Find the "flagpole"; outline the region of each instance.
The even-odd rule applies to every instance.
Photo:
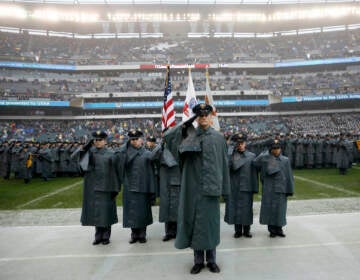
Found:
[[[210,82],[209,76],[208,67],[206,67],[206,74],[205,72],[206,80],[206,90],[205,99],[205,103],[212,106],[213,107],[212,118],[212,122],[211,126],[218,131],[220,131],[220,127],[218,118],[215,105],[214,106],[214,101],[211,93]]]

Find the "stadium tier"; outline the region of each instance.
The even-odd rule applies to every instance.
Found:
[[[198,101],[204,101],[207,93],[211,91],[223,131],[245,130],[255,137],[272,132],[306,134],[350,132],[355,134],[359,133],[360,83],[360,28],[357,1],[335,3],[312,1],[283,4],[270,1],[253,5],[215,1],[208,6],[191,1],[169,5],[162,1],[149,5],[135,1],[113,5],[85,5],[81,1],[58,4],[46,1],[5,1],[1,4],[0,21],[0,116],[2,122],[0,136],[4,139],[16,137],[38,137],[39,131],[59,134],[59,127],[73,138],[80,127],[87,131],[107,125],[111,135],[120,134],[129,127],[138,126],[159,136],[161,128],[161,111],[163,107],[166,67],[170,66],[172,95],[176,114],[179,123],[189,85],[189,70]],[[81,7],[83,17],[71,12],[74,7]],[[209,88],[206,87],[205,71],[209,72]],[[35,136],[30,133],[32,127],[40,126]],[[53,19],[49,19],[47,7],[53,9]],[[335,12],[338,17],[329,17]]]
[[[47,36],[31,35],[24,31],[19,34],[10,33],[0,28],[0,61],[15,61],[47,64],[74,65],[80,66],[89,65],[130,65],[175,63],[180,64],[207,63],[217,64],[240,63],[270,63],[283,62],[289,60],[308,60],[332,58],[355,57],[360,54],[359,44],[360,38],[360,29],[304,34],[295,34],[287,36],[243,38],[189,38],[185,35],[174,38],[120,38],[98,39],[63,38]]]

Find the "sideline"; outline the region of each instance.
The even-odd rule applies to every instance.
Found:
[[[107,254],[83,254],[75,255],[77,254],[59,255],[50,255],[27,257],[18,257],[0,258],[0,263],[20,261],[48,260],[67,259],[102,258],[109,258],[132,257],[155,256],[169,256],[174,255],[193,254],[193,250],[187,249],[185,250],[179,250],[159,252],[149,252],[129,253]],[[293,249],[312,248],[323,247],[342,246],[360,245],[360,241],[352,241],[350,242],[336,242],[318,243],[300,244],[273,246],[260,246],[237,248],[225,248],[221,249],[217,248],[217,252],[228,252],[251,251],[255,251],[275,249],[281,250],[286,249]]]
[[[80,182],[75,183],[71,185],[69,185],[57,190],[44,195],[32,200],[25,203],[17,206],[17,207],[15,208],[20,209],[24,207],[34,203],[40,201],[44,199],[52,196],[64,191],[66,191],[78,185],[83,184],[83,183],[82,179]]]
[[[294,176],[295,179],[297,179],[310,183],[323,187],[341,192],[352,195],[353,196],[359,196],[360,194],[359,192],[352,191],[337,187],[332,185],[326,184],[316,181],[312,180],[299,176]]]

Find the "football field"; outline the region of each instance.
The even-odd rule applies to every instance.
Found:
[[[55,178],[49,181],[44,181],[39,178],[33,178],[29,184],[24,184],[23,180],[11,178],[10,180],[5,180],[0,178],[0,210],[42,209],[55,208],[80,208],[82,203],[82,186],[83,182],[82,178]],[[347,197],[360,197],[360,166],[358,165],[350,169],[346,175],[339,175],[338,169],[312,169],[294,170],[295,186],[295,195],[289,199],[299,200],[308,199],[336,198]],[[121,207],[121,192],[117,199],[117,205]],[[261,186],[260,193],[255,196],[255,200],[260,200],[261,196]]]

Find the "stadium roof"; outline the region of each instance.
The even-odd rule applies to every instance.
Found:
[[[198,5],[215,4],[222,5],[233,4],[255,5],[280,4],[298,4],[327,3],[331,3],[360,2],[360,0],[10,0],[6,1],[6,0],[2,2],[32,3],[47,4],[98,4],[102,4],[133,5],[131,4],[140,5],[149,4],[154,5],[158,4],[160,5],[164,4],[183,5]]]

